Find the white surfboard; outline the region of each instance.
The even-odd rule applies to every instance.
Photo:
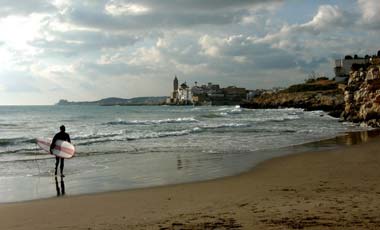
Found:
[[[58,140],[57,140],[54,148],[52,151],[53,155],[58,156],[58,157],[68,159],[73,157],[75,153],[75,146],[70,143],[66,141]],[[37,138],[37,143],[40,148],[44,150],[50,154],[50,147],[52,140],[52,138]]]

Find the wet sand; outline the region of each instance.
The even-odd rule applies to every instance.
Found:
[[[64,197],[0,205],[0,229],[380,229],[380,148],[380,138],[376,137],[367,142],[333,150],[302,153],[276,158],[260,164],[249,172],[240,175],[210,181],[185,184],[98,194]],[[350,143],[356,143],[364,134],[356,134],[345,139]]]

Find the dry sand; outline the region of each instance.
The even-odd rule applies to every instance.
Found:
[[[262,163],[249,172],[236,176],[211,181],[144,189],[89,195],[67,197],[0,205],[0,229],[158,229],[380,229],[380,137],[367,143],[329,151],[298,154],[278,158]]]

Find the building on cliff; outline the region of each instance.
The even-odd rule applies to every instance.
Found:
[[[366,55],[363,57],[359,57],[356,55],[352,57],[348,55],[343,59],[339,59],[335,60],[335,65],[334,69],[335,75],[335,81],[339,83],[344,82],[342,83],[347,83],[351,71],[358,71],[361,67],[362,69],[366,69],[371,65],[380,65],[380,49],[377,54],[372,56]]]
[[[207,85],[198,86],[196,81],[194,86],[190,88],[186,83],[186,82],[178,86],[178,80],[176,76],[173,82],[173,90],[169,98],[167,98],[166,103],[170,105],[187,105],[191,104],[198,105],[237,105],[247,98],[247,92],[248,92],[245,88],[241,88],[233,86],[230,86],[226,88],[221,88],[219,84],[208,83]]]
[[[247,97],[247,90],[244,88],[237,87],[233,86],[229,86],[229,87],[223,89],[224,97],[225,95],[225,100],[224,104],[232,105],[239,104],[240,104],[241,101],[246,99]]]
[[[195,85],[191,90],[193,95],[193,103],[196,105],[239,105],[242,101],[246,99],[248,91],[244,88],[240,88],[235,86],[230,86],[225,88],[221,88],[218,84],[209,83],[206,85],[199,86]]]
[[[187,82],[182,83],[179,87],[178,79],[176,75],[173,81],[173,91],[171,92],[170,97],[167,98],[166,102],[167,104],[176,105],[188,105],[193,103],[192,100],[192,94],[190,88],[186,83]]]
[[[340,83],[341,82],[347,82],[349,77],[350,72],[353,65],[357,64],[358,65],[364,65],[369,63],[370,62],[370,58],[369,57],[361,58],[353,58],[355,59],[347,58],[347,55],[345,59],[339,59],[335,60],[335,65],[334,69],[335,75],[335,81]]]
[[[197,86],[199,85],[195,84],[191,89],[191,90],[193,94],[193,98],[194,104],[199,105],[211,105],[222,104],[217,102],[222,102],[224,99],[224,95],[222,90],[218,84],[214,84],[210,82],[206,85]]]

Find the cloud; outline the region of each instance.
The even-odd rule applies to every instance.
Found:
[[[380,13],[379,15],[380,10],[380,6],[379,1],[375,0],[358,0],[358,4],[360,8],[362,14],[361,23],[364,25],[374,29],[379,29],[380,27]]]
[[[68,57],[77,56],[81,56],[85,55],[90,52],[99,52],[103,49],[123,47],[127,46],[131,46],[138,42],[143,40],[144,38],[136,35],[132,35],[108,32],[106,31],[95,31],[75,30],[71,30],[66,32],[56,31],[49,31],[49,38],[43,37],[36,39],[28,44],[32,45],[32,46],[43,50],[42,54],[48,56],[53,53],[64,56]]]
[[[0,81],[1,91],[5,92],[18,93],[23,93],[38,92],[39,90],[38,88],[33,80],[35,80],[33,76],[25,74],[24,72],[11,71],[8,71],[0,73]]]
[[[277,1],[269,0],[271,1],[263,0],[241,0],[237,1],[223,0],[194,0],[190,1],[186,0],[165,0],[158,2],[154,0],[142,0],[140,1],[136,1],[144,5],[149,6],[153,8],[162,10],[163,11],[171,11],[175,10],[180,11],[191,11],[196,10],[207,11],[212,10],[229,9],[233,9],[246,7],[261,3],[265,3],[267,4],[273,2],[281,2]],[[120,0],[122,1],[117,2],[130,2]]]
[[[263,42],[278,42],[284,40],[291,37],[295,38],[301,35],[310,35],[314,36],[323,33],[332,32],[339,30],[346,29],[347,26],[354,25],[357,18],[354,14],[344,11],[337,6],[327,5],[321,5],[318,10],[315,16],[308,22],[302,24],[284,25],[279,32],[272,33],[268,34],[260,40]],[[296,41],[292,43],[297,44]],[[280,46],[282,45],[278,44]]]
[[[173,77],[176,73],[181,81],[206,83],[210,81],[226,86],[231,85],[244,86],[248,88],[269,88],[273,86],[284,86],[302,81],[312,71],[333,76],[331,60],[349,54],[371,54],[377,51],[379,32],[379,9],[376,1],[370,0],[364,1],[360,0],[344,2],[323,0],[315,2],[301,1],[296,4],[288,1],[241,0],[237,1],[223,0],[96,0],[14,1],[0,1],[0,11],[4,13],[0,18],[0,28],[3,32],[0,42],[0,59],[2,66],[0,73],[0,84],[4,93],[25,91],[39,99],[53,103],[62,97],[71,100],[89,100],[112,96],[130,97],[148,95],[167,95]]]
[[[231,65],[242,66],[246,69],[253,72],[257,69],[280,69],[295,68],[296,56],[281,49],[271,47],[269,44],[258,42],[253,38],[249,36],[237,35],[221,38],[215,38],[205,35],[198,40],[203,51],[202,53],[212,58],[223,58],[222,63],[230,63]]]
[[[57,9],[55,7],[51,2],[53,1],[45,0],[26,0],[28,1],[22,0],[0,0],[0,17],[5,17],[11,15],[28,15],[34,13],[48,13]]]
[[[271,32],[262,37],[253,37],[256,44],[262,43],[281,50],[289,55],[296,62],[296,67],[306,72],[318,69],[326,63],[333,57],[337,57],[336,53],[343,55],[349,50],[361,43],[365,39],[359,32],[358,23],[360,16],[354,12],[349,12],[336,5],[320,5],[314,16],[309,21],[302,23],[290,24],[284,24],[280,30],[275,32]],[[332,71],[326,71],[328,72],[332,74]]]
[[[186,0],[167,1],[169,0],[161,1],[146,0],[140,1],[131,1],[113,0],[111,1],[97,1],[96,3],[88,1],[76,1],[62,16],[68,23],[91,28],[106,28],[109,30],[127,30],[160,29],[164,28],[169,29],[174,27],[177,28],[201,25],[223,25],[240,22],[245,17],[249,15],[251,9],[260,3],[270,4],[280,2],[275,0],[267,1],[260,0],[252,1],[247,0],[237,1],[233,1],[221,0],[223,1],[208,0],[184,1]]]
[[[303,30],[309,31],[313,31],[318,33],[323,31],[340,28],[343,28],[355,22],[353,14],[344,11],[337,6],[327,5],[321,5],[317,13],[310,22],[301,25],[297,28],[299,32]]]

